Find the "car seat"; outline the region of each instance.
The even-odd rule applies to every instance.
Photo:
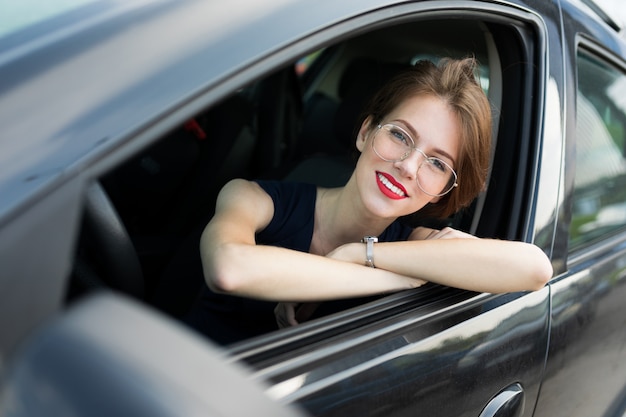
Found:
[[[312,96],[304,110],[303,132],[301,136],[300,154],[304,157],[284,178],[288,180],[306,182],[328,187],[344,185],[353,170],[357,154],[355,146],[356,134],[363,119],[362,114],[365,106],[375,92],[394,76],[411,65],[407,63],[387,62],[367,57],[358,57],[348,64],[339,82],[337,94],[340,100],[338,103],[330,97],[318,94]],[[324,126],[330,127],[324,131]]]

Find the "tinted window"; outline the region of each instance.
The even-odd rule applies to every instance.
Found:
[[[626,78],[621,71],[587,52],[581,51],[578,55],[578,76],[575,185],[573,201],[573,215],[570,230],[570,249],[576,249],[622,229],[626,226],[626,174],[625,145],[626,119],[624,109],[626,105]]]

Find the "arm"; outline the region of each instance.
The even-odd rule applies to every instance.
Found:
[[[480,239],[450,228],[437,231],[418,227],[412,234],[409,241],[399,242],[378,243],[374,245],[374,261],[377,268],[385,269],[406,276],[416,277],[443,285],[481,292],[498,293],[541,289],[551,277],[553,272],[549,259],[537,246],[523,242],[488,239]],[[364,244],[348,244],[339,248],[334,256],[343,260],[357,263],[364,261]]]
[[[393,271],[363,267],[362,262],[353,263],[272,246],[255,245],[255,233],[268,225],[273,215],[273,201],[257,184],[242,180],[234,180],[227,184],[218,197],[215,215],[204,230],[200,244],[205,280],[214,291],[267,300],[299,302],[363,296],[396,291],[421,286],[425,281],[406,277]]]

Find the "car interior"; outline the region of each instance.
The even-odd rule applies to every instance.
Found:
[[[469,208],[449,219],[447,223],[480,236],[522,239],[526,200],[521,197],[536,145],[533,134],[533,121],[521,117],[531,105],[532,91],[539,77],[533,73],[532,57],[524,41],[531,31],[522,25],[471,17],[456,17],[379,24],[332,44],[321,45],[270,74],[252,82],[194,117],[94,183],[88,191],[67,302],[71,303],[85,294],[104,287],[128,294],[175,318],[183,318],[203,284],[198,245],[200,234],[212,215],[217,194],[226,182],[234,178],[287,180],[309,182],[325,187],[342,186],[349,177],[356,159],[355,132],[364,103],[375,90],[400,70],[422,59],[437,61],[443,57],[475,57],[480,64],[480,82],[491,102],[494,114],[493,162],[488,188]],[[423,224],[430,220],[407,218],[407,222]]]

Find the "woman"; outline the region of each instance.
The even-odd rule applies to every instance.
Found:
[[[360,154],[355,170],[345,186],[331,189],[317,188],[311,185],[233,180],[224,187],[218,198],[215,215],[204,230],[200,246],[205,280],[213,292],[204,302],[204,311],[210,310],[213,318],[196,320],[212,337],[242,326],[244,321],[264,319],[241,332],[250,336],[267,324],[271,313],[266,306],[246,308],[246,298],[279,302],[278,319],[285,324],[296,324],[294,306],[298,303],[366,296],[414,288],[429,282],[481,292],[506,292],[541,289],[552,275],[551,263],[540,249],[527,243],[477,238],[450,228],[437,230],[421,227],[411,229],[397,219],[417,212],[444,218],[467,206],[484,187],[490,152],[491,119],[489,103],[474,76],[474,59],[444,60],[439,66],[423,61],[392,80],[371,101],[356,137],[356,146]],[[244,298],[222,298],[216,292]],[[214,320],[230,322],[221,328]]]

